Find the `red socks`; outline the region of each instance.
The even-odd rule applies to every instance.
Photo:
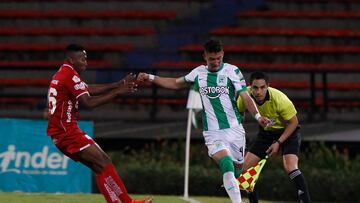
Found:
[[[118,203],[118,196],[122,203],[131,203],[132,201],[131,197],[129,196],[123,183],[117,173],[113,165],[111,164],[110,164],[106,166],[102,172],[96,175],[96,179],[98,187],[100,191],[104,196],[107,202],[108,203]]]
[[[101,173],[97,175],[96,176],[96,180],[98,188],[105,198],[107,203],[118,203],[118,199],[114,192],[105,184],[104,179],[102,175],[102,173]]]

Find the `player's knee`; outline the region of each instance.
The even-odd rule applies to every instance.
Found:
[[[298,168],[297,164],[293,164],[285,163],[284,166],[284,170],[285,170],[287,174],[297,169],[298,169]]]

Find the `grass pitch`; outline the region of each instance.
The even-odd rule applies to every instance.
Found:
[[[0,192],[0,203],[105,203],[103,196],[99,194],[60,194],[38,193],[33,193],[11,192],[13,193]],[[154,199],[153,203],[187,203],[188,201],[183,200],[181,196],[172,196],[156,195],[152,195]],[[196,196],[191,198],[202,203],[230,203],[230,199],[223,197],[206,197]],[[136,199],[140,199],[145,197],[145,195],[132,195],[132,197]],[[262,203],[271,203],[266,201],[262,201]]]

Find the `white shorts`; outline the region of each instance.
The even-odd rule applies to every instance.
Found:
[[[242,125],[231,128],[217,130],[205,131],[204,130],[203,135],[205,140],[205,144],[207,147],[209,156],[212,157],[216,153],[224,149],[228,151],[233,161],[238,164],[242,164],[244,161],[245,146],[246,142],[245,135],[245,131]]]

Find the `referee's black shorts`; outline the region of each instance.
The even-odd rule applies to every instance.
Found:
[[[279,139],[279,138],[283,132],[284,131],[268,131],[260,130],[256,138],[249,151],[262,159],[263,158],[265,158],[266,154],[266,150],[270,147],[273,142]],[[281,148],[282,155],[289,154],[294,154],[298,156],[300,152],[300,141],[301,143],[300,127],[298,126],[294,132],[282,143]]]

